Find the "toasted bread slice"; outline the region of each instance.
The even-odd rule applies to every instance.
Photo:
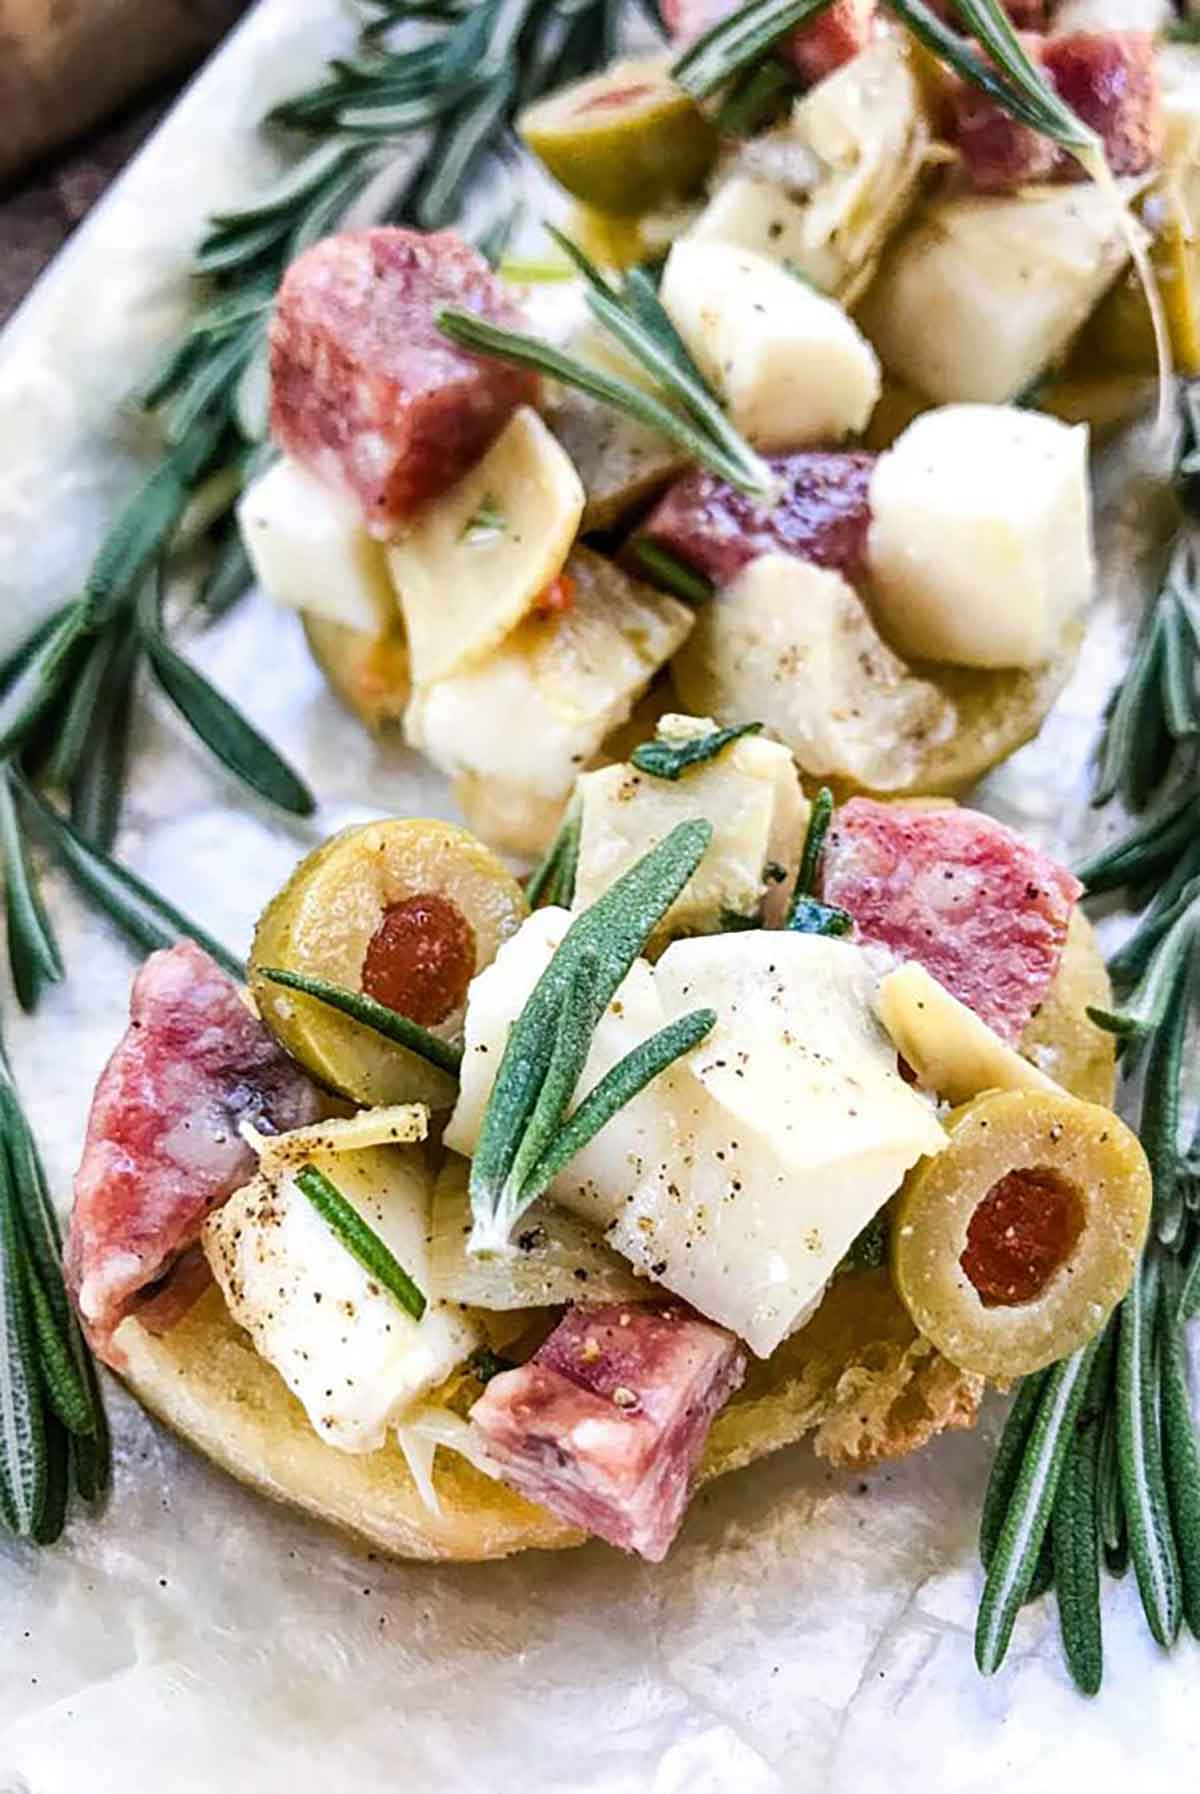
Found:
[[[426,1507],[396,1445],[363,1456],[343,1453],[322,1442],[277,1374],[230,1319],[218,1292],[212,1288],[181,1322],[161,1338],[129,1319],[116,1335],[130,1389],[168,1426],[227,1471],[265,1495],[288,1502],[390,1555],[424,1559],[485,1560],[529,1548],[558,1548],[582,1542],[582,1535],[483,1474],[451,1450],[438,1452],[435,1477],[441,1512]],[[784,1342],[768,1361],[752,1362],[745,1384],[714,1422],[701,1472],[702,1481],[738,1469],[812,1431],[817,1451],[837,1466],[858,1468],[915,1450],[940,1430],[974,1424],[983,1387],[979,1379],[956,1370],[918,1334],[883,1269],[851,1271],[837,1277],[811,1322]],[[1023,1041],[1045,1071],[1088,1100],[1110,1102],[1114,1085],[1113,1041],[1087,1021],[1084,1004],[1108,1002],[1109,983],[1092,931],[1077,911],[1054,987]]]

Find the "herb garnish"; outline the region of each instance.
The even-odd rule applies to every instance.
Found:
[[[582,830],[582,809],[577,793],[570,801],[559,829],[546,853],[525,884],[525,896],[532,909],[546,904],[569,908],[573,903]]]
[[[671,550],[647,537],[638,537],[629,547],[629,554],[660,587],[692,605],[706,604],[714,597],[715,584],[706,576],[691,567]]]
[[[673,740],[658,736],[634,748],[630,762],[644,774],[672,782],[677,781],[691,768],[711,762],[736,741],[762,731],[762,722],[750,723],[717,729],[705,735]]]
[[[391,1042],[419,1056],[427,1062],[457,1078],[461,1069],[462,1050],[413,1021],[407,1016],[367,995],[320,979],[277,968],[260,968],[256,974],[271,983],[313,998]]]
[[[503,1251],[514,1222],[566,1164],[652,1078],[705,1037],[717,1019],[713,1010],[699,1010],[668,1025],[616,1064],[568,1117],[567,1113],[598,1023],[621,982],[700,862],[713,836],[710,823],[695,820],[681,823],[574,921],[510,1030],[503,1058],[485,1111],[471,1168],[470,1193],[474,1224],[469,1249],[475,1252]]]
[[[473,352],[526,366],[598,399],[667,436],[696,461],[751,497],[766,498],[775,490],[771,469],[734,427],[679,336],[645,270],[631,269],[620,288],[613,286],[574,242],[550,225],[547,230],[585,278],[588,309],[600,325],[655,382],[655,393],[553,346],[538,337],[491,324],[471,313],[451,309],[439,313],[438,324],[445,335]]]
[[[341,1193],[333,1182],[313,1164],[302,1166],[295,1174],[293,1181],[348,1251],[415,1321],[420,1321],[427,1307],[426,1298],[377,1232]]]
[[[854,918],[844,908],[824,903],[814,895],[818,884],[825,841],[833,817],[834,803],[832,790],[822,786],[814,799],[796,881],[784,923],[786,930],[841,938],[853,932]]]

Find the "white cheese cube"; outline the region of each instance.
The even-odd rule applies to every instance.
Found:
[[[566,610],[527,619],[485,659],[414,693],[406,718],[407,739],[450,776],[473,775],[548,800],[564,801],[576,777],[611,731],[628,716],[643,689],[683,640],[692,624],[692,613],[677,601],[631,581],[616,566],[585,550],[576,550],[567,568],[572,593]]]
[[[1056,362],[1129,258],[1119,219],[1109,194],[1095,185],[1073,185],[1028,189],[1014,196],[961,194],[934,199],[885,255],[880,271],[855,315],[889,372],[936,403],[958,400],[1004,402],[1017,396]]]
[[[368,535],[355,509],[343,495],[330,489],[299,465],[283,457],[249,486],[238,505],[238,521],[245,549],[260,585],[275,602],[375,636],[385,631],[396,619],[396,607],[382,547]]]
[[[511,632],[560,573],[578,531],[585,501],[583,486],[566,451],[530,406],[519,409],[482,459],[447,492],[424,507],[410,527],[387,548],[387,561],[406,626],[414,683],[427,685],[483,658]]]
[[[259,1353],[272,1364],[304,1406],[314,1430],[329,1444],[352,1453],[376,1450],[405,1411],[445,1379],[481,1340],[478,1331],[456,1307],[431,1303],[417,1323],[363,1267],[295,1183],[293,1169],[259,1174],[206,1221],[202,1245],[234,1321],[249,1332]],[[388,1147],[311,1156],[312,1161],[375,1231],[423,1293],[430,1292],[427,1233],[432,1185],[419,1148]]]
[[[956,723],[953,706],[935,685],[914,675],[883,640],[861,598],[839,573],[785,555],[761,555],[697,614],[695,629],[673,664],[674,685],[685,702],[730,724],[749,717],[760,719],[791,750],[802,769],[813,776],[842,778],[878,792],[906,787],[931,743],[947,738]]]
[[[753,444],[768,452],[834,441],[864,428],[880,392],[880,369],[874,351],[841,307],[763,256],[725,243],[684,240],[673,247],[664,270],[661,289],[662,303],[705,376],[724,401],[732,420]]]
[[[699,867],[656,931],[650,951],[677,935],[718,932],[731,916],[781,920],[800,854],[808,813],[791,754],[781,743],[746,735],[673,781],[647,774],[631,764],[619,764],[582,775],[576,786],[581,806],[581,832],[573,908],[583,910],[681,821],[703,817],[713,826],[713,839]],[[665,715],[658,725],[658,738],[677,745],[712,733],[718,726],[710,719]]]
[[[902,654],[987,668],[1038,666],[1053,656],[1065,627],[1090,602],[1095,578],[1085,427],[1072,427],[1031,411],[979,405],[950,406],[918,417],[877,462],[871,481],[868,553],[876,611],[885,632]]]

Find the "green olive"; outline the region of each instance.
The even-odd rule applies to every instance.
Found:
[[[519,134],[552,175],[570,194],[607,213],[634,215],[697,190],[714,161],[718,143],[716,130],[691,97],[669,78],[669,59],[658,56],[624,60],[595,76],[576,83],[528,107],[518,120]]]
[[[1112,1111],[1062,1093],[1015,1090],[985,1093],[951,1114],[947,1149],[916,1166],[897,1199],[891,1230],[892,1278],[918,1329],[959,1369],[1004,1382],[1037,1370],[1079,1348],[1093,1336],[1128,1289],[1148,1225],[1151,1196],[1150,1170],[1137,1137]]]
[[[304,859],[259,920],[250,961],[250,986],[262,1016],[285,1048],[327,1086],[357,1102],[370,1105],[419,1100],[441,1108],[454,1101],[455,1084],[445,1073],[315,999],[277,986],[263,976],[265,969],[281,969],[365,993],[450,1041],[460,1039],[468,984],[517,929],[528,910],[520,887],[495,856],[468,832],[444,821],[407,819],[377,822],[345,830]]]

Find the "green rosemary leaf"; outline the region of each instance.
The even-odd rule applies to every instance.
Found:
[[[531,909],[543,904],[569,907],[573,901],[582,827],[582,813],[578,797],[572,797],[559,830],[542,860],[526,882],[525,895]]]
[[[238,230],[286,217],[323,187],[331,176],[341,172],[360,155],[358,147],[336,137],[316,147],[246,206],[233,213],[215,213],[209,222],[215,230],[232,229]]]
[[[671,69],[675,81],[696,99],[704,99],[746,68],[756,66],[781,37],[822,13],[831,0],[753,0],[717,23],[684,52]]]
[[[1159,1277],[1155,1255],[1144,1257],[1120,1311],[1117,1386],[1118,1452],[1124,1510],[1128,1526],[1130,1553],[1147,1622],[1156,1641],[1165,1648],[1172,1644],[1179,1630],[1181,1598],[1179,1563],[1173,1538],[1159,1433],[1158,1392],[1153,1349],[1159,1297]]]
[[[1191,965],[1185,962],[1177,979],[1175,991],[1150,1040],[1147,1053],[1139,1132],[1153,1176],[1153,1226],[1158,1238],[1164,1245],[1174,1245],[1181,1235],[1184,1216],[1183,1201],[1179,1178],[1179,1128],[1184,1057],[1190,1022]]]
[[[92,624],[86,600],[79,600],[66,607],[34,652],[19,665],[11,681],[0,695],[0,759],[23,746],[59,697],[70,674],[79,649]]]
[[[72,1433],[85,1433],[91,1428],[91,1409],[87,1391],[70,1348],[60,1329],[49,1299],[33,1266],[27,1266],[26,1282],[44,1389],[50,1405],[60,1422]]]
[[[985,1569],[990,1568],[1012,1500],[1048,1374],[1043,1370],[1022,1379],[996,1449],[982,1507],[979,1542],[980,1559]]]
[[[825,842],[834,812],[834,799],[830,788],[822,786],[813,801],[792,900],[793,909],[801,899],[814,896],[818,885]]]
[[[214,232],[201,243],[194,255],[193,264],[195,273],[213,278],[230,275],[241,269],[251,269],[278,246],[284,226],[281,220],[272,219],[253,230]]]
[[[842,1266],[860,1269],[881,1269],[887,1262],[888,1240],[889,1233],[886,1210],[880,1210],[857,1235],[842,1260]]]
[[[1100,1532],[1098,1494],[1100,1447],[1110,1385],[1115,1328],[1107,1327],[1094,1357],[1087,1392],[1066,1451],[1053,1506],[1050,1529],[1054,1581],[1064,1653],[1073,1679],[1083,1693],[1096,1694],[1101,1684],[1103,1667],[1099,1576]]]
[[[715,588],[712,581],[689,566],[672,551],[649,538],[643,537],[635,540],[631,546],[631,553],[656,585],[688,603],[699,606],[708,602],[714,597]]]
[[[224,765],[253,791],[289,814],[311,816],[317,805],[311,792],[266,739],[200,671],[173,648],[163,631],[158,598],[148,585],[138,608],[139,628],[149,663],[162,689],[194,731]]]
[[[678,781],[690,768],[711,762],[729,746],[746,736],[761,732],[762,722],[749,723],[718,729],[706,735],[675,741],[656,737],[636,747],[631,754],[631,763],[646,775],[672,782]]]
[[[23,1010],[33,1011],[45,984],[59,982],[63,975],[63,964],[55,935],[47,914],[29,860],[26,841],[20,827],[6,771],[0,767],[0,860],[2,858],[9,962],[15,991]]]
[[[1007,57],[996,57],[1001,73],[958,33],[946,25],[923,0],[887,0],[887,5],[902,23],[937,59],[977,87],[1018,120],[1068,146],[1066,138],[1058,134],[1064,128],[1063,114],[1071,121],[1065,128],[1075,137],[1085,130],[1057,97],[1049,91],[1031,66],[1020,80],[1005,78],[1011,75]],[[955,1],[959,12],[966,18],[966,6]],[[1090,140],[1080,137],[1080,146]]]
[[[198,591],[198,604],[214,621],[228,613],[254,582],[254,575],[236,523],[231,521],[222,532],[212,564]]]
[[[187,937],[207,951],[234,979],[244,979],[246,969],[227,950],[130,871],[94,847],[23,780],[16,788],[22,805],[46,847],[85,894],[93,899],[131,941],[147,951],[168,947]]]
[[[717,1020],[716,1010],[700,1009],[676,1019],[625,1055],[585,1096],[540,1159],[521,1188],[520,1208],[526,1207],[548,1188],[553,1179],[591,1142],[612,1117],[667,1068],[696,1047],[710,1033]]]
[[[1181,853],[1195,843],[1200,827],[1200,806],[1189,790],[1167,807],[1085,862],[1077,871],[1090,896],[1155,880],[1175,866]]]
[[[1128,1042],[1139,1044],[1160,1027],[1174,1004],[1182,1001],[1182,988],[1190,979],[1191,958],[1200,929],[1200,904],[1193,902],[1180,916],[1161,941],[1142,978],[1118,1010],[1111,1011],[1088,1005],[1087,1014],[1098,1026],[1118,1035]]]
[[[756,67],[750,67],[736,80],[723,100],[717,116],[717,129],[722,137],[752,136],[779,112],[783,102],[800,91],[795,69],[772,55]]]
[[[976,1625],[975,1656],[981,1674],[992,1674],[999,1668],[1007,1651],[1016,1617],[1028,1593],[1051,1513],[1063,1461],[1089,1377],[1097,1342],[1093,1342],[1049,1369],[1024,1454],[1014,1484],[1011,1501],[989,1567]]]
[[[87,752],[81,755],[70,788],[71,822],[87,841],[106,853],[111,847],[118,831],[126,776],[135,682],[140,658],[140,644],[136,631],[124,630],[118,641],[117,652],[106,670],[106,678],[95,703]]]
[[[1140,811],[1153,787],[1167,732],[1159,692],[1163,645],[1159,610],[1156,606],[1134,649],[1128,667],[1115,692],[1106,720],[1098,774],[1092,798],[1094,807],[1103,807],[1120,791],[1131,808]]]
[[[1015,95],[1023,101],[1035,128],[1074,152],[1094,150],[1099,147],[1098,135],[1079,119],[1032,61],[1000,0],[953,0],[954,9],[1008,80]]]
[[[0,1521],[19,1536],[33,1536],[42,1515],[47,1483],[44,1412],[34,1328],[29,1302],[25,1264],[8,1155],[0,1152]]]
[[[1050,1528],[1048,1524],[1044,1534],[1031,1580],[1021,1603],[1022,1607],[1031,1606],[1054,1587],[1055,1565]]]
[[[477,168],[483,154],[493,148],[514,103],[518,76],[515,67],[504,70],[480,96],[451,118],[441,132],[430,176],[417,201],[417,215],[422,228],[433,230],[445,227],[457,214],[463,188]]]
[[[42,1546],[52,1545],[61,1537],[65,1524],[70,1489],[70,1442],[68,1434],[52,1413],[47,1412],[44,1417],[44,1440],[46,1464],[46,1478],[41,1511],[32,1534],[35,1543]]]
[[[1189,1256],[1185,1261],[1177,1297],[1176,1316],[1180,1323],[1200,1317],[1200,1231],[1198,1229]]]
[[[106,1414],[100,1394],[94,1366],[89,1358],[86,1368],[91,1396],[98,1421],[97,1430],[93,1433],[73,1436],[71,1440],[71,1465],[76,1491],[83,1500],[90,1503],[98,1502],[107,1491],[111,1478],[111,1441]]]
[[[1180,1277],[1168,1260],[1168,1274],[1164,1283],[1164,1301],[1160,1316],[1161,1332],[1158,1347],[1163,1465],[1173,1533],[1178,1553],[1183,1614],[1191,1632],[1200,1638],[1200,1455],[1192,1413],[1185,1325],[1179,1317]]]
[[[853,916],[843,908],[826,904],[816,899],[804,897],[793,897],[784,926],[790,932],[840,938],[852,934],[855,926]]]
[[[1176,592],[1168,591],[1164,596],[1161,607],[1163,711],[1166,728],[1175,742],[1200,734],[1200,696],[1197,692],[1195,678],[1197,645],[1188,616]]]
[[[665,435],[693,459],[751,496],[762,497],[770,489],[756,473],[753,477],[718,444],[659,399],[614,374],[588,364],[548,344],[543,339],[491,324],[473,314],[446,310],[438,315],[438,327],[452,340],[480,355],[507,360],[526,366],[586,393]]]
[[[1102,1430],[1098,1471],[1098,1519],[1106,1569],[1116,1578],[1123,1577],[1128,1565],[1128,1537],[1121,1490],[1115,1401],[1110,1399]]]
[[[474,1216],[473,1251],[502,1250],[516,1215],[502,1201],[511,1169],[553,1052],[561,1009],[581,956],[595,952],[599,964],[594,1006],[599,1017],[654,930],[693,874],[712,838],[711,824],[697,820],[684,822],[617,880],[596,902],[575,919],[511,1029],[501,1064],[485,1113],[472,1166],[470,1188]]]
[[[363,158],[336,179],[313,201],[299,219],[285,247],[283,258],[285,264],[291,262],[309,247],[338,228],[347,212],[363,191],[376,170],[374,158],[368,159],[365,152]]]
[[[206,470],[223,434],[224,422],[217,416],[202,417],[172,455],[151,474],[121,513],[99,549],[88,578],[85,594],[96,626],[106,621],[141,589],[144,580],[169,541],[187,505],[193,484]]]
[[[295,1183],[346,1249],[414,1321],[420,1321],[427,1305],[425,1296],[397,1260],[386,1243],[337,1188],[315,1165],[302,1166],[295,1176]]]
[[[259,968],[257,974],[273,984],[311,997],[455,1077],[459,1075],[462,1059],[462,1048],[440,1038],[399,1012],[366,995],[325,981],[278,968]]]
[[[1136,929],[1109,959],[1108,968],[1114,985],[1126,988],[1138,982],[1144,974],[1156,949],[1190,905],[1200,898],[1200,837],[1181,857],[1175,869],[1160,886],[1144,912]]]
[[[560,1007],[551,1054],[533,1109],[522,1133],[501,1200],[515,1210],[526,1206],[534,1198],[524,1196],[525,1186],[559,1130],[581,1076],[601,1012],[595,1005],[601,970],[596,952],[586,948],[577,958]]]
[[[224,401],[244,368],[255,342],[255,332],[243,331],[224,342],[203,360],[196,371],[173,398],[166,413],[166,439],[173,448],[185,443],[190,433],[220,401]]]

